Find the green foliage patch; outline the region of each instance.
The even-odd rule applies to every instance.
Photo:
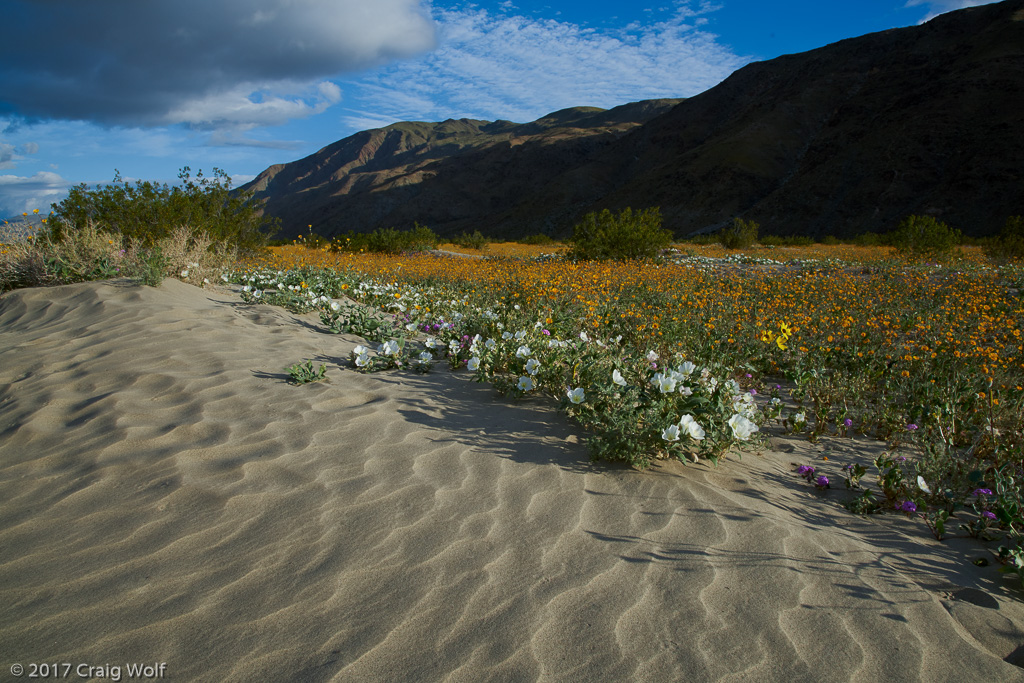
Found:
[[[577,260],[610,260],[653,259],[672,242],[672,232],[662,229],[662,220],[658,206],[635,212],[628,207],[617,214],[605,209],[600,212],[588,213],[573,229],[568,257]]]

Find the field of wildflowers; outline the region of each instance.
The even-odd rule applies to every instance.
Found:
[[[887,247],[815,246],[725,252],[721,247],[681,245],[664,262],[572,262],[553,255],[559,246],[490,245],[485,258],[337,253],[292,244],[234,273],[249,298],[320,312],[326,331],[351,331],[381,345],[353,353],[353,365],[365,371],[393,368],[427,371],[437,361],[464,369],[512,396],[545,392],[586,428],[593,457],[644,467],[656,458],[718,459],[737,446],[757,443],[757,430],[771,424],[809,437],[864,435],[888,442],[887,452],[875,461],[876,488],[862,484],[867,468],[847,466],[846,486],[860,494],[849,507],[859,513],[893,510],[922,518],[939,539],[956,519],[971,536],[1004,539],[997,557],[1024,580],[1024,505],[1020,483],[1024,475],[1024,269],[990,264],[980,250],[963,250],[957,260],[943,265],[898,261]],[[821,490],[831,483],[806,465],[799,475]]]

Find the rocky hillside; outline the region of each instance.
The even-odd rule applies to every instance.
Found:
[[[640,102],[608,110],[575,107],[527,124],[462,120],[432,124],[404,123],[356,134],[302,160],[268,169],[249,186],[268,201],[265,210],[282,218],[285,235],[293,236],[311,224],[322,234],[424,223],[443,235],[477,228],[490,235],[510,237],[541,232],[563,235],[581,214],[595,209],[658,206],[677,235],[713,230],[737,216],[757,220],[765,233],[843,236],[891,229],[900,218],[911,213],[930,213],[973,236],[995,233],[1009,215],[1024,213],[1024,0],[1008,1],[944,14],[925,24],[848,39],[816,50],[748,65],[704,93],[686,100]]]

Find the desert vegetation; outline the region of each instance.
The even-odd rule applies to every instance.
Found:
[[[214,239],[205,231],[183,225],[147,240],[107,228],[92,216],[2,247],[4,288],[128,275],[154,284],[169,274],[199,284],[220,278],[239,284],[244,300],[318,314],[325,333],[351,333],[368,340],[349,359],[352,369],[429,371],[441,362],[516,398],[547,396],[587,429],[592,456],[643,468],[660,459],[717,461],[726,455],[758,447],[760,431],[779,429],[811,439],[865,437],[886,441],[888,448],[870,467],[848,464],[840,481],[804,464],[796,473],[822,492],[840,485],[854,492],[847,504],[856,513],[894,512],[920,518],[938,538],[959,531],[1000,542],[996,557],[1024,579],[1024,427],[1020,418],[1024,411],[1024,269],[1014,259],[1021,219],[1012,217],[1001,234],[979,247],[957,246],[955,231],[935,221],[911,217],[886,238],[893,246],[821,245],[793,239],[742,246],[692,243],[669,249],[656,211],[594,214],[583,219],[570,244],[489,244],[485,253],[476,234],[455,245],[482,258],[453,260],[428,255],[441,240],[423,226],[327,240],[313,237],[241,257],[240,244]],[[287,368],[296,384],[322,380],[327,369],[306,363]],[[639,230],[645,238],[616,252],[620,231]],[[733,231],[756,236],[757,226],[735,221]]]

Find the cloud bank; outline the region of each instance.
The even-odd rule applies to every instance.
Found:
[[[109,125],[164,125],[184,123],[203,128],[268,126],[317,113],[341,99],[340,90],[326,78],[422,53],[435,46],[435,27],[418,0],[202,0],[147,1],[135,0],[5,0],[4,15],[8,29],[0,47],[0,110],[32,119],[87,120]]]
[[[559,108],[581,105],[609,107],[641,99],[684,97],[694,95],[714,85],[748,61],[716,42],[717,37],[700,29],[706,9],[692,10],[682,6],[669,20],[642,26],[635,24],[614,30],[596,30],[569,23],[490,13],[485,10],[435,11],[438,26],[438,48],[424,56],[387,66],[371,76],[354,82],[359,108],[344,120],[355,128],[381,125],[398,120],[460,117],[530,121]]]

